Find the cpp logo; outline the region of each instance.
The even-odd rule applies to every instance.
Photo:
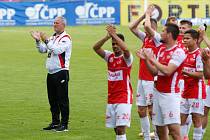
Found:
[[[0,20],[3,20],[5,16],[7,20],[11,20],[12,18],[15,14],[15,10],[10,8],[4,9],[0,8]]]
[[[90,3],[85,3],[85,5],[81,6],[81,5],[76,7],[75,12],[79,17],[80,18],[90,18],[88,17],[95,18],[103,18],[105,16],[106,18],[110,18],[115,12],[115,8],[113,7],[98,7],[98,4]]]
[[[65,8],[48,8],[48,5],[41,4],[37,4],[33,7],[30,7],[26,8],[25,12],[26,16],[28,16],[30,20],[41,19],[47,20],[50,19],[54,19],[54,17],[59,16],[63,16],[66,12]]]

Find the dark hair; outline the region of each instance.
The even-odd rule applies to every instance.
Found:
[[[181,20],[180,23],[181,25],[186,24],[192,27],[192,22],[188,20]]]
[[[169,23],[164,26],[168,27],[166,29],[167,33],[171,33],[172,34],[172,38],[175,40],[176,40],[179,34],[179,27],[175,24]]]
[[[125,41],[124,36],[123,34],[117,33],[117,36],[123,41]]]
[[[190,34],[193,39],[199,39],[199,32],[195,31],[197,30],[191,29],[189,30],[188,30],[183,34]]]
[[[172,19],[176,20],[178,19],[174,16],[171,16],[167,18],[166,23],[166,24],[170,23],[170,20],[174,20]]]

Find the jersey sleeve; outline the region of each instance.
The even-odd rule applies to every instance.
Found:
[[[201,55],[198,55],[196,58],[196,71],[203,71],[203,64],[202,60]]]
[[[133,56],[130,52],[130,57],[126,59],[125,57],[124,59],[128,67],[130,67],[132,65],[133,61]]]
[[[169,63],[172,63],[176,65],[177,67],[181,65],[185,59],[186,58],[185,51],[184,53],[183,49],[179,48],[177,49],[176,49],[172,55],[172,57]]]
[[[105,51],[105,55],[104,59],[107,63],[108,61],[109,56],[113,53],[111,52],[112,51],[104,50]]]
[[[47,53],[47,49],[48,51],[46,44],[45,44],[41,42],[36,42],[36,47],[40,53]]]
[[[159,33],[155,31],[153,39],[154,42],[156,47],[160,47],[162,45],[161,38],[160,34]]]
[[[139,39],[141,39],[143,42],[146,36],[146,33],[145,33],[141,31],[139,29],[137,34]]]

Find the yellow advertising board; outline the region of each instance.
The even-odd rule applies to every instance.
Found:
[[[195,18],[206,18],[210,19],[210,0],[147,0],[147,4],[155,4],[156,8],[156,14],[155,14],[157,19],[165,19],[169,16],[175,16],[178,18],[190,18],[188,19]],[[129,25],[127,24],[137,18],[143,14],[144,14],[145,9],[144,8],[144,0],[121,0],[121,25]]]

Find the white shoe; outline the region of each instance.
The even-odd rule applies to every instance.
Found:
[[[143,133],[141,132],[137,135],[139,135],[139,137],[143,137]]]
[[[155,139],[155,134],[156,133],[152,132],[151,131],[150,136],[151,139]]]
[[[156,133],[152,132],[150,134],[151,139],[155,139],[155,134]],[[139,137],[143,137],[143,133],[141,132],[137,135],[139,135]]]

